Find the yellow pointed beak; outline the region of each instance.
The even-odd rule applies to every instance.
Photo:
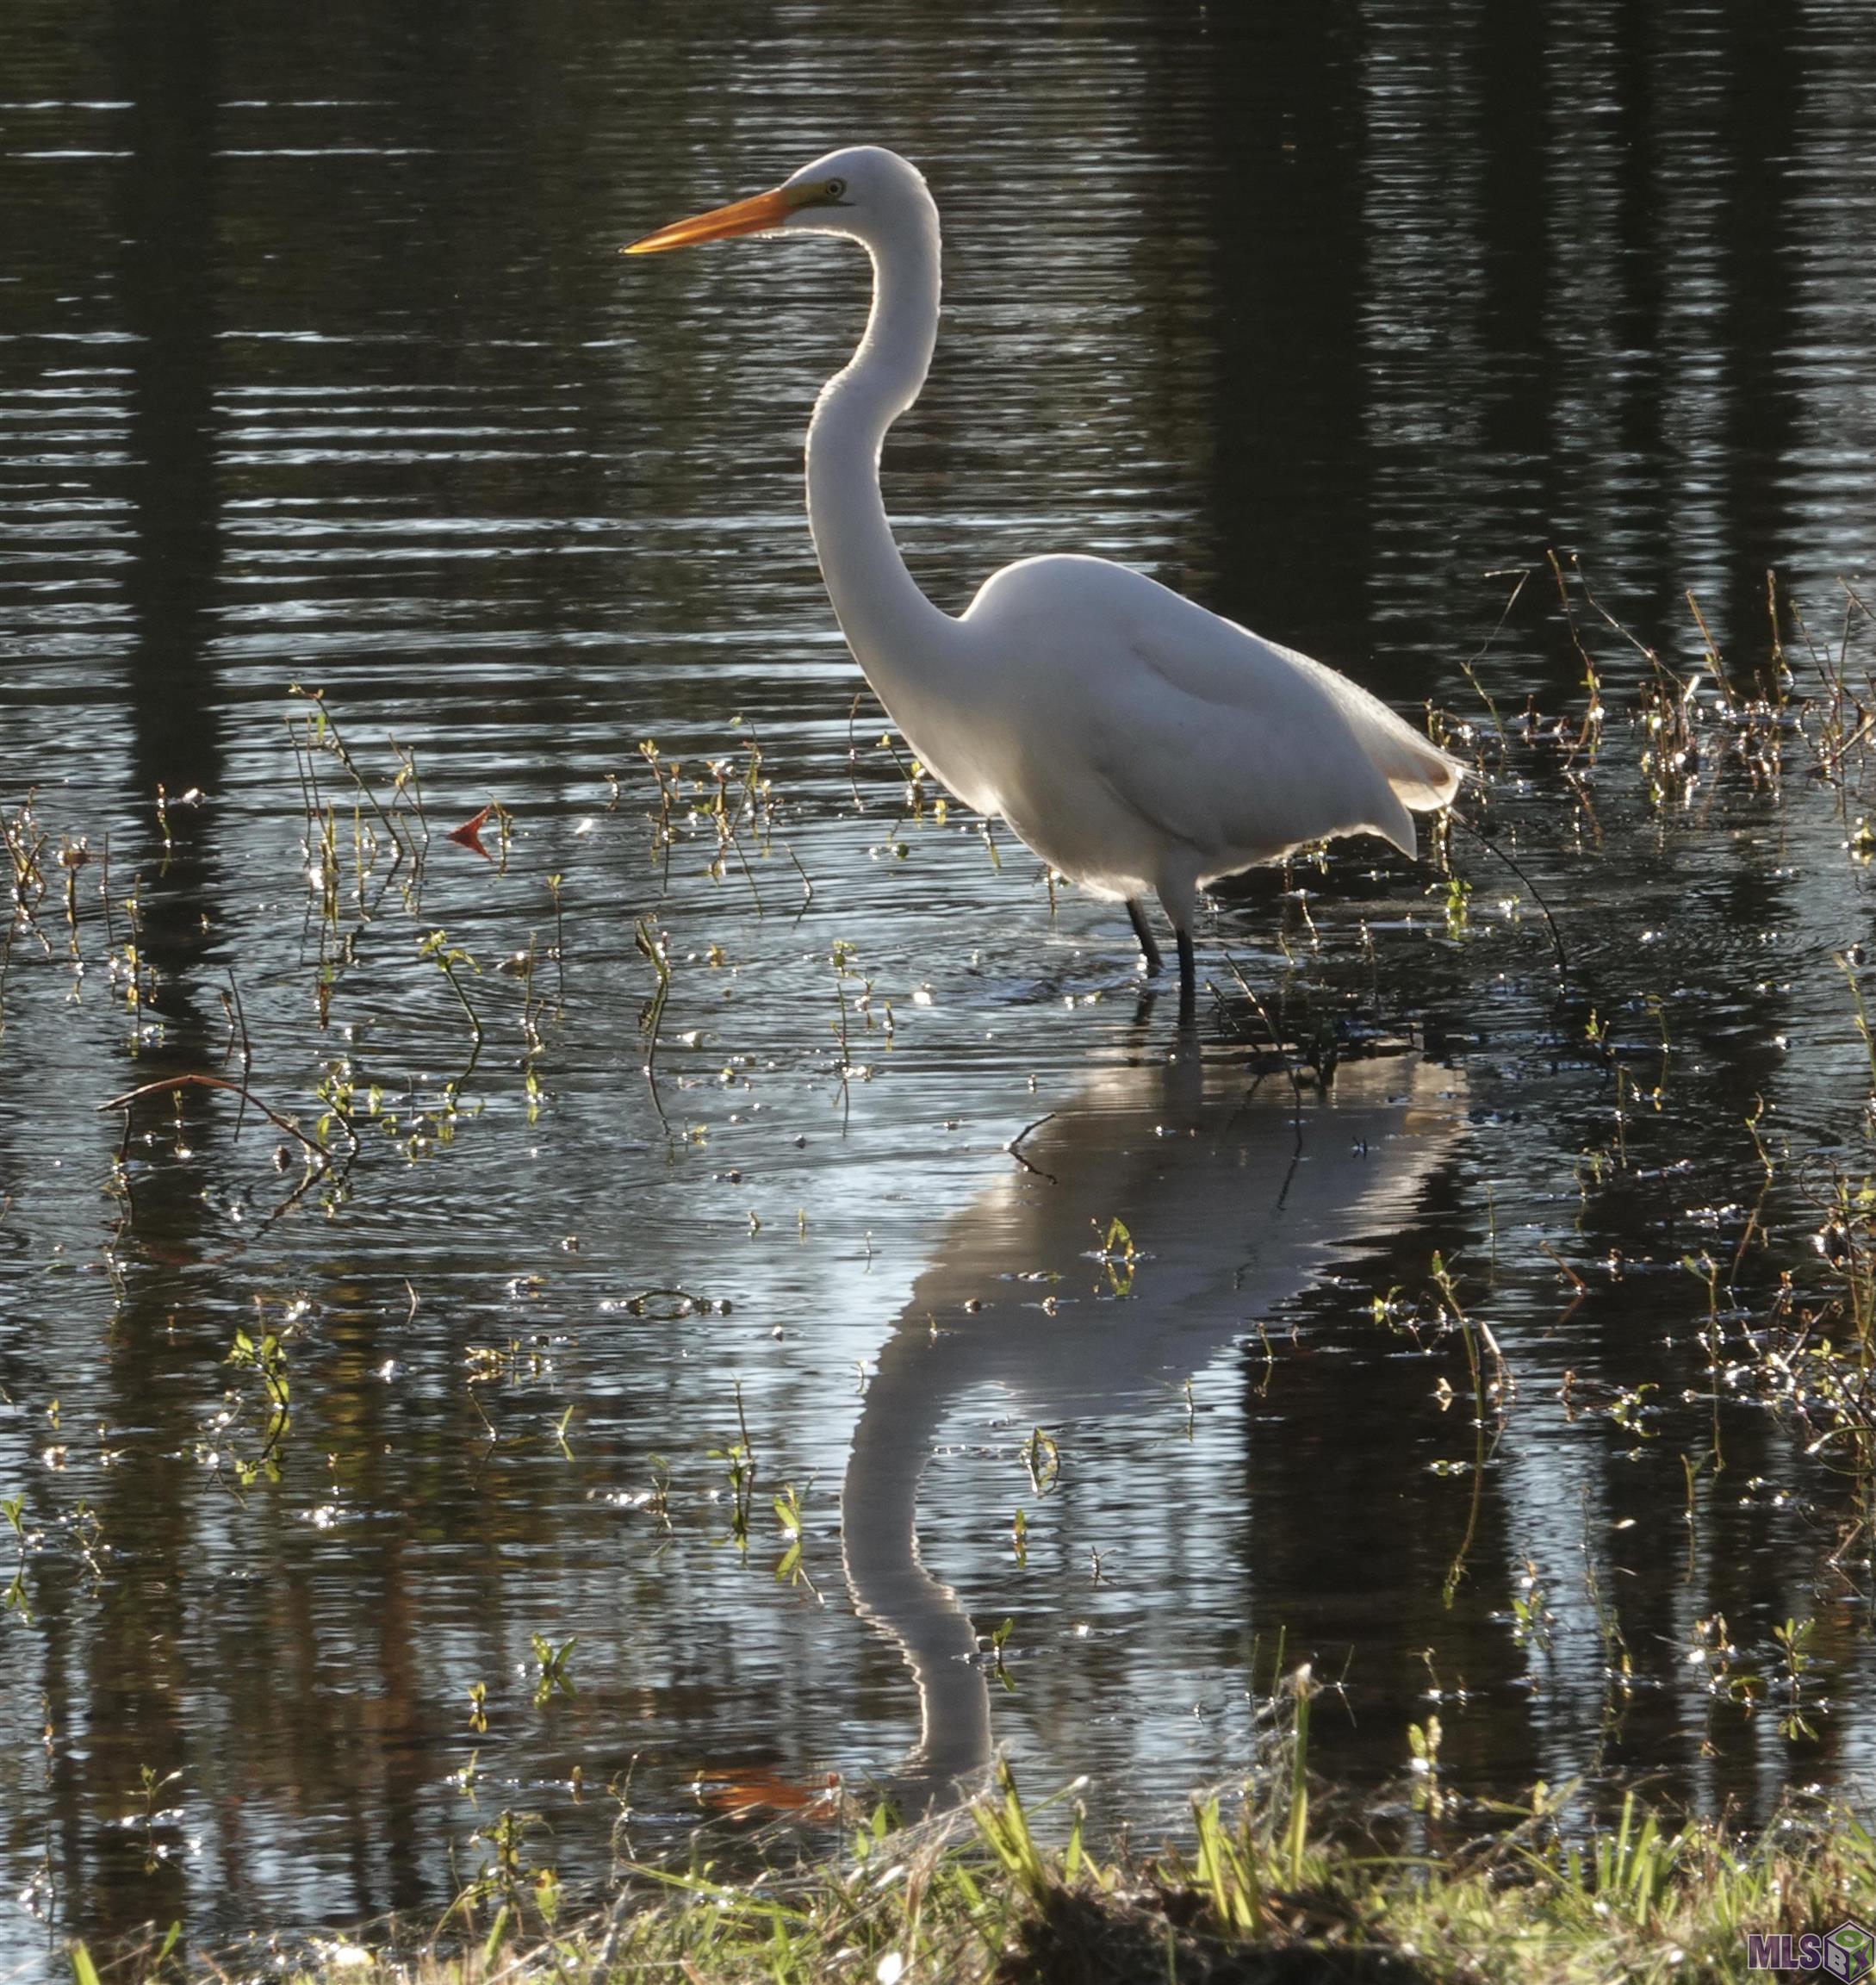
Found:
[[[625,254],[648,254],[776,227],[816,195],[812,187],[781,187],[741,202],[717,208],[665,227],[620,250]]]

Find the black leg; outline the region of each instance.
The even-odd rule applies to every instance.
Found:
[[[1163,968],[1162,958],[1147,922],[1140,900],[1134,899],[1127,901],[1127,912],[1144,958],[1148,976],[1159,976]]]
[[[1181,929],[1177,930],[1180,976],[1179,1019],[1182,1025],[1192,1024],[1196,1017],[1196,974],[1193,942],[1189,932]]]

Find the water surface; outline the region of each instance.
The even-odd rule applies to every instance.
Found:
[[[1629,714],[1648,665],[1575,597],[1611,718],[1600,763],[1523,742],[1519,712],[1583,713],[1582,667],[1544,561],[1553,545],[1677,669],[1711,670],[1686,593],[1742,681],[1767,655],[1767,569],[1790,588],[1779,631],[1804,696],[1867,632],[1836,584],[1867,563],[1876,401],[1872,30],[1855,7],[1345,7],[1254,31],[1185,8],[904,9],[885,34],[818,5],[393,16],[15,0],[0,28],[0,795],[48,832],[52,893],[11,951],[0,1047],[0,1494],[22,1497],[28,1604],[1,1617],[0,1832],[10,1960],[180,1920],[194,1945],[442,1907],[486,1857],[474,1833],[504,1809],[544,1815],[527,1851],[590,1895],[624,1858],[736,1852],[752,1818],[826,1839],[825,1783],[929,1785],[936,1674],[947,1766],[1001,1745],[1031,1783],[1087,1773],[1098,1822],[1161,1825],[1192,1785],[1249,1768],[1278,1645],[1339,1686],[1314,1726],[1324,1773],[1358,1789],[1404,1784],[1410,1724],[1439,1714],[1446,1783],[1469,1799],[1643,1774],[1666,1795],[1757,1819],[1794,1784],[1869,1794],[1876,1728],[1859,1484],[1711,1366],[1703,1253],[1718,1263],[1730,1364],[1825,1211],[1829,1162],[1862,1166],[1868,1069],[1835,955],[1868,935],[1855,816],[1793,731],[1776,788],[1716,751],[1665,807],[1650,801]],[[864,268],[832,244],[752,244],[631,266],[618,243],[864,136],[919,160],[947,220],[947,318],[930,389],[888,446],[886,490],[916,573],[952,608],[998,563],[1052,547],[1120,557],[1416,706],[1513,737],[1487,808],[1527,879],[1457,843],[1471,912],[1450,922],[1443,878],[1366,846],[1227,891],[1204,953],[1212,985],[1196,1055],[1139,991],[1125,924],[905,783],[832,625],[800,515],[800,432],[864,309]],[[1001,1678],[944,1657],[843,1565],[839,1497],[850,1458],[885,1455],[867,1507],[916,1527],[922,1599],[952,1656],[1009,1621]],[[256,1095],[313,1129],[319,1084],[363,1113],[357,1156],[303,1192],[293,1139],[202,1088],[138,1105],[120,1181],[118,1093],[178,1073],[245,1068]],[[1254,1072],[1237,968],[1289,1036],[1399,1048],[1328,1100]],[[334,759],[295,755],[315,688],[384,804],[407,751],[434,837],[394,875],[380,824]],[[1433,1258],[1503,1350],[1516,1395],[1479,1415]],[[229,1360],[239,1332],[281,1341],[292,1422],[271,1447],[262,1375]],[[643,919],[673,963],[653,1093],[644,1079]],[[1802,1729],[1780,1729],[1778,1625],[1814,1621]],[[718,844],[711,764],[773,784],[733,847]],[[1754,1107],[1785,1167],[1767,1206],[1785,1251],[1741,1246],[1764,1173],[1743,1120]],[[513,824],[500,870],[440,835],[494,796]],[[646,742],[688,782],[666,851]],[[302,770],[333,809],[330,920]],[[802,1510],[801,1580],[779,1579],[785,1484]],[[126,1003],[132,893],[153,1005]],[[570,1689],[537,1696],[537,1634],[568,1655]],[[1562,990],[1531,885],[1556,907],[1572,968]],[[89,837],[67,929],[59,837]],[[757,1471],[740,1543],[730,1449]],[[457,949],[481,1045],[437,960]]]

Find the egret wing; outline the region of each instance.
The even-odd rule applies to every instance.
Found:
[[[1025,717],[1011,733],[1053,738],[1047,765],[1028,758],[1017,783],[1042,796],[1036,824],[1073,817],[1072,795],[1057,788],[1073,770],[1095,778],[1128,814],[1197,852],[1204,873],[1222,874],[1330,835],[1371,830],[1412,854],[1417,843],[1410,812],[1444,806],[1458,787],[1460,768],[1380,701],[1335,671],[1214,615],[1136,571],[1097,558],[1061,556],[1028,560],[998,572],[980,593],[966,619],[1022,664],[1011,683]]]
[[[1154,671],[1146,670],[1109,698],[1090,756],[1100,777],[1127,806],[1169,838],[1190,845],[1201,857],[1202,873],[1223,873],[1332,835],[1366,831],[1380,834],[1410,855],[1417,845],[1411,814],[1382,772],[1350,731],[1336,696],[1309,676],[1271,670],[1265,699],[1224,703],[1197,696]]]
[[[1143,580],[1108,600],[1107,634],[1115,661],[1101,672],[1103,693],[1094,749],[1101,775],[1130,806],[1166,832],[1220,858],[1235,852],[1263,859],[1312,839],[1363,830],[1379,833],[1411,855],[1417,842],[1409,811],[1445,805],[1459,784],[1459,768],[1383,704],[1341,675]]]

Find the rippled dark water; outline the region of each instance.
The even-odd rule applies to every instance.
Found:
[[[590,1894],[619,1858],[736,1850],[737,1809],[825,1832],[811,1801],[832,1772],[916,1792],[919,1767],[1003,1745],[1034,1783],[1087,1771],[1100,1817],[1155,1826],[1195,1784],[1248,1766],[1277,1645],[1342,1684],[1315,1720],[1324,1773],[1364,1789],[1405,1780],[1408,1723],[1441,1717],[1444,1774],[1468,1798],[1637,1773],[1699,1808],[1762,1817],[1793,1784],[1872,1791],[1876,1703],[1862,1484],[1709,1370],[1706,1254],[1736,1348],[1818,1222],[1819,1153],[1862,1167],[1868,1067],[1836,955],[1869,934],[1855,816],[1794,729],[1775,789],[1713,754],[1666,807],[1649,799],[1628,715],[1646,665],[1576,598],[1611,717],[1600,762],[1514,748],[1487,810],[1526,879],[1457,843],[1471,914],[1450,923],[1441,878],[1365,847],[1227,891],[1209,938],[1202,1055],[1172,1059],[1171,1012],[1138,1010],[1126,925],[961,818],[914,817],[821,594],[798,501],[800,432],[864,308],[863,267],[829,244],[761,244],[624,265],[618,243],[857,137],[895,144],[927,170],[948,224],[946,327],[929,389],[888,445],[886,489],[916,572],[953,608],[995,564],[1042,548],[1104,551],[1345,668],[1401,707],[1582,712],[1581,666],[1544,560],[1553,545],[1677,669],[1711,670],[1686,593],[1742,680],[1768,654],[1767,568],[1798,696],[1819,692],[1821,647],[1866,686],[1864,625],[1838,585],[1868,563],[1876,450],[1876,31],[1857,5],[1326,6],[1255,29],[1185,7],[899,9],[886,28],[821,5],[401,10],[13,1],[0,20],[0,807],[34,799],[51,893],[9,953],[0,1049],[0,1497],[20,1497],[20,1600],[0,1615],[0,1833],[8,1960],[181,1920],[194,1947],[445,1904],[504,1808],[546,1817],[528,1851]],[[120,1175],[118,1093],[181,1073],[242,1067],[258,1098],[314,1128],[320,1082],[362,1111],[357,1156],[276,1215],[301,1176],[290,1136],[201,1087],[139,1103]],[[1252,1078],[1229,955],[1291,1032],[1412,1041],[1322,1102]],[[419,880],[361,860],[378,822],[333,756],[295,755],[314,687],[385,805],[407,750],[434,835]],[[1435,1254],[1505,1352],[1517,1396],[1482,1450],[1457,1341],[1376,1322],[1389,1290],[1430,1319]],[[643,1080],[642,918],[669,944],[655,1097]],[[711,763],[772,783],[758,824],[718,850]],[[1813,1620],[1803,1732],[1780,1728],[1776,1625]],[[280,1341],[291,1422],[270,1447],[264,1378],[229,1358],[239,1332]],[[440,835],[494,796],[512,817],[500,871]],[[692,783],[664,859],[647,740]],[[757,1472],[746,1553],[734,1536],[737,1385]],[[1753,1708],[1714,1685],[1716,1631],[1774,1699]],[[1754,1100],[1782,1167],[1755,1247]],[[956,1657],[1007,1619],[1008,1692]],[[801,1506],[804,1582],[778,1579],[785,1484]],[[534,1636],[571,1649],[565,1690],[537,1701]],[[312,764],[336,863],[326,904],[301,772]],[[1561,992],[1531,884],[1556,908],[1573,971]],[[133,931],[155,1002],[126,1001]],[[1096,1260],[1117,1217],[1140,1259]]]

